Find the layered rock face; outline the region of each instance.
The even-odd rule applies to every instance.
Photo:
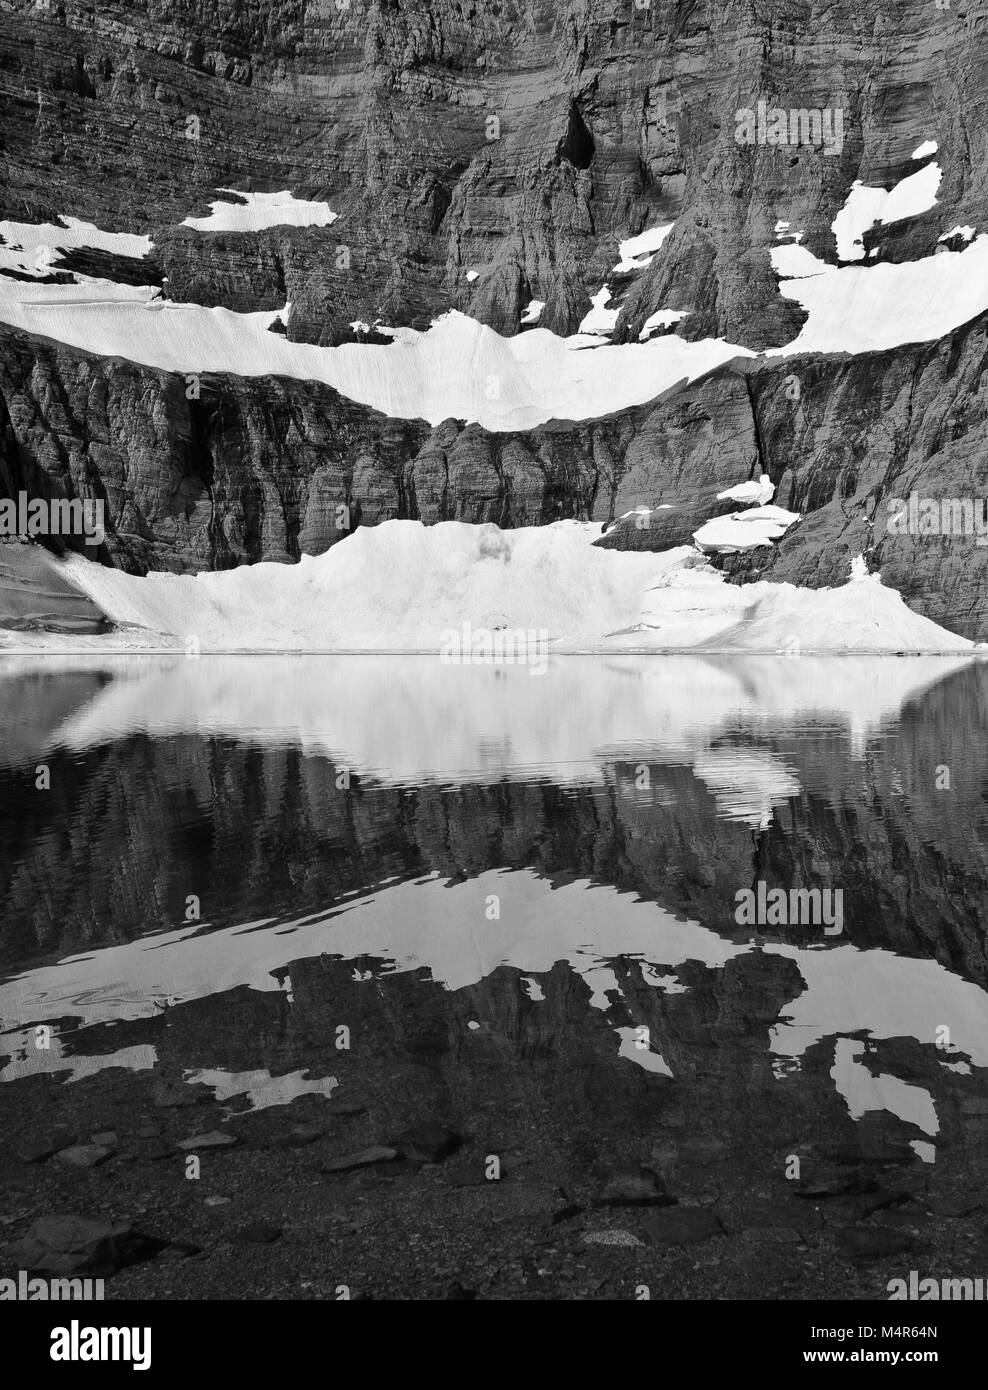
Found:
[[[884,0],[866,14],[849,2],[699,4],[691,0],[475,4],[274,0],[248,7],[229,0],[147,0],[95,6],[79,0],[9,0],[0,41],[7,177],[0,212],[24,220],[48,220],[66,211],[110,228],[152,232],[171,296],[239,308],[294,306],[290,333],[309,341],[334,342],[353,318],[420,325],[451,304],[509,334],[529,297],[545,301],[542,326],[572,333],[614,261],[613,240],[657,221],[678,221],[666,253],[630,296],[618,335],[634,336],[658,300],[690,312],[685,337],[720,336],[752,348],[792,337],[797,310],[777,297],[767,254],[778,218],[806,229],[805,245],[818,254],[830,246],[830,224],[854,179],[885,185],[906,172],[917,137],[939,139],[944,170],[941,203],[957,220],[977,223],[987,212],[983,17],[963,7],[940,9],[928,0]],[[327,199],[340,220],[329,228],[276,229],[259,237],[201,237],[178,224],[226,187],[279,188]],[[761,98],[787,108],[842,109],[845,123],[839,154],[815,147],[738,146],[735,114]],[[928,252],[945,227],[935,215],[916,234]],[[336,266],[339,244],[350,248],[350,267]]]
[[[506,335],[517,334],[529,299],[544,301],[540,327],[574,333],[606,278],[620,311],[612,338],[633,343],[656,308],[686,313],[674,330],[685,339],[721,338],[756,351],[790,342],[806,314],[780,293],[770,257],[780,221],[803,230],[803,248],[834,261],[833,221],[854,181],[888,187],[916,168],[910,157],[921,140],[938,140],[943,176],[935,209],[866,236],[869,266],[932,255],[955,225],[983,226],[988,210],[984,140],[988,46],[982,15],[921,0],[860,6],[617,0],[601,6],[271,0],[259,5],[162,0],[94,6],[75,0],[9,0],[0,29],[0,96],[6,114],[0,216],[39,223],[66,214],[154,239],[144,264],[77,251],[58,267],[163,286],[169,298],[245,311],[290,306],[288,338],[327,345],[354,338],[353,321],[425,328],[434,315],[455,307]],[[932,495],[982,494],[984,319],[978,319],[935,343],[857,357],[737,361],[648,404],[597,420],[494,435],[474,424],[389,419],[318,384],[268,378],[203,377],[201,397],[190,400],[182,377],[0,331],[0,486],[54,496],[101,495],[108,511],[104,561],[128,568],[188,571],[321,553],[355,526],[393,517],[535,525],[571,515],[605,521],[641,504],[676,509],[650,532],[618,526],[602,544],[658,548],[686,542],[721,490],[766,471],[777,485],[776,501],[806,518],[776,550],[731,566],[740,582],[761,573],[816,586],[844,579],[850,558],[863,551],[920,611],[966,636],[985,635],[984,551],[970,541],[886,536],[886,498],[918,488]],[[184,225],[225,189],[290,189],[297,197],[324,199],[338,216],[332,225],[205,233]],[[842,113],[841,139],[832,146],[738,144],[737,112],[759,103]],[[675,222],[659,256],[641,270],[614,276],[617,241],[650,226]]]

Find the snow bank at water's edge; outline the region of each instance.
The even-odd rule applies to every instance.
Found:
[[[858,569],[849,584],[833,589],[812,590],[767,582],[732,586],[690,546],[659,553],[606,551],[591,544],[602,532],[599,524],[568,521],[504,532],[495,526],[449,522],[427,527],[416,521],[390,521],[373,528],[361,528],[321,556],[290,565],[264,563],[190,577],[157,572],[141,578],[74,556],[58,564],[59,571],[95,602],[119,630],[104,637],[85,639],[26,633],[0,634],[1,650],[175,650],[194,638],[201,651],[442,651],[450,631],[524,634],[528,649],[560,652],[637,650],[826,651],[938,653],[968,651],[974,645],[910,610],[896,591]]]

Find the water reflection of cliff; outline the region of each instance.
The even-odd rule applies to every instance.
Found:
[[[181,926],[188,894],[199,895],[205,920],[221,926],[265,915],[323,910],[346,894],[431,871],[458,881],[495,867],[530,868],[549,877],[584,877],[642,895],[718,929],[733,931],[734,893],[753,882],[844,887],[847,941],[930,955],[979,980],[985,975],[981,906],[986,874],[986,668],[930,660],[562,661],[543,681],[522,670],[449,669],[427,659],[309,659],[123,663],[86,672],[13,671],[1,685],[5,715],[0,744],[0,883],[4,960],[128,940],[146,931]],[[43,760],[51,767],[51,790],[36,791],[34,768]]]
[[[985,886],[984,668],[921,662],[565,662],[546,687],[523,672],[447,672],[432,664],[244,662],[150,663],[54,676],[29,670],[4,682],[9,720],[0,865],[5,959],[9,965],[86,950],[83,962],[32,965],[2,987],[8,1080],[43,1067],[83,1075],[107,1065],[161,1069],[208,1082],[220,1097],[260,1105],[347,1075],[398,1123],[409,1086],[425,1106],[475,1113],[495,1075],[544,1125],[598,1133],[601,1123],[653,1125],[656,1105],[673,1125],[729,1113],[730,1151],[789,1152],[801,1135],[929,1160],[933,1144],[965,1135],[963,1106],[988,1059],[982,902]],[[839,942],[800,927],[741,929],[734,920],[735,893],[756,881],[843,888],[845,923]],[[20,1032],[45,1018],[60,1030],[52,1056],[32,1057]],[[333,1047],[334,1027],[343,1019],[360,1041],[344,1058]],[[185,902],[198,897],[204,925],[184,923]],[[37,762],[50,765],[51,791],[34,789]],[[941,1023],[954,1029],[950,1055],[934,1044]]]

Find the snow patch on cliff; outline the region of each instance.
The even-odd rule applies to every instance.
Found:
[[[647,318],[639,333],[639,341],[645,341],[660,328],[669,327],[688,316],[688,312],[672,310],[657,310]]]
[[[938,163],[932,163],[903,179],[890,190],[865,186],[859,180],[854,182],[843,209],[837,215],[832,225],[840,261],[854,261],[864,259],[863,236],[876,224],[886,225],[912,217],[931,209],[937,204],[937,194],[942,178],[942,171]]]
[[[769,503],[775,492],[775,486],[767,474],[761,474],[758,480],[749,480],[717,494],[717,500],[729,500],[761,507]]]
[[[64,252],[84,248],[99,250],[119,256],[139,259],[149,254],[153,244],[148,236],[104,231],[95,225],[69,216],[59,218],[61,225],[22,223],[0,219],[0,270],[10,270],[42,278],[56,270]],[[84,281],[90,277],[76,277]]]
[[[579,326],[579,334],[607,336],[612,333],[620,313],[620,309],[609,309],[605,307],[611,299],[611,292],[605,284],[591,299],[592,308],[585,316]]]
[[[288,191],[265,193],[242,192],[228,188],[219,188],[218,192],[232,194],[241,201],[215,200],[210,205],[212,210],[208,216],[200,218],[186,217],[181,224],[203,232],[221,232],[254,233],[278,226],[326,226],[337,220],[338,214],[333,213],[326,202],[298,200]]]
[[[809,316],[794,341],[765,353],[769,357],[809,353],[859,353],[884,350],[907,344],[937,340],[988,309],[988,237],[982,235],[959,251],[946,251],[909,263],[830,267],[816,258],[799,268],[787,253],[796,248],[772,248],[772,265],[784,276],[796,268],[800,274],[779,284],[782,295],[799,303]]]
[[[668,223],[645,231],[639,235],[623,241],[619,244],[620,261],[611,269],[613,274],[622,274],[644,268],[650,264],[673,228],[674,223]]]
[[[801,519],[800,515],[772,505],[764,505],[709,520],[693,534],[694,542],[700,550],[709,553],[732,553],[766,546],[770,547]]]

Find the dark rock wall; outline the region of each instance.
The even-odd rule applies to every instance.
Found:
[[[809,249],[831,256],[830,224],[855,178],[885,184],[909,171],[911,151],[922,138],[937,138],[945,171],[939,215],[925,220],[917,256],[956,220],[983,224],[986,213],[986,13],[976,3],[940,10],[929,0],[882,0],[865,8],[845,0],[708,0],[501,3],[307,0],[141,0],[94,5],[88,0],[9,0],[0,29],[0,91],[6,171],[0,213],[29,221],[71,212],[112,229],[150,232],[172,296],[242,308],[294,304],[290,333],[308,341],[336,341],[354,317],[423,325],[451,303],[509,334],[529,296],[547,301],[541,323],[556,332],[573,332],[616,257],[615,239],[661,220],[680,219],[663,255],[633,289],[619,332],[632,337],[656,305],[689,309],[687,337],[718,335],[754,348],[792,337],[799,310],[777,296],[767,253],[778,218],[805,229]],[[279,189],[329,200],[340,220],[329,228],[276,229],[260,237],[204,236],[177,224],[202,213],[221,187]],[[844,109],[843,149],[747,147],[735,143],[735,112],[761,98],[788,107]],[[351,248],[350,270],[337,269],[335,247]]]

